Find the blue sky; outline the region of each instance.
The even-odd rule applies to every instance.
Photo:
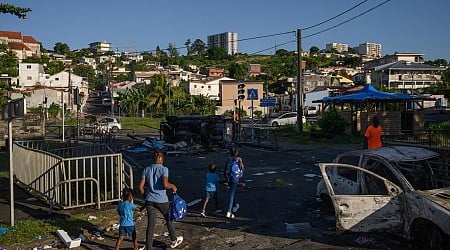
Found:
[[[178,47],[183,47],[186,40],[200,39],[205,42],[208,35],[226,32],[238,32],[238,39],[243,39],[282,33],[306,28],[328,19],[364,1],[362,0],[261,0],[257,1],[249,0],[210,1],[202,0],[181,1],[139,0],[132,1],[78,0],[74,1],[58,0],[33,1],[0,1],[33,9],[24,20],[8,14],[0,14],[0,30],[19,31],[26,35],[32,36],[43,44],[44,48],[52,49],[55,43],[60,42],[67,43],[71,49],[87,48],[89,43],[97,41],[109,41],[115,50],[119,47],[134,47],[134,51],[152,51],[158,46],[165,48],[171,43]],[[349,44],[352,48],[364,42],[382,43],[382,55],[398,52],[423,53],[426,61],[443,58],[450,62],[450,19],[448,15],[450,8],[450,0],[391,0],[385,4],[366,14],[331,30],[302,39],[302,48],[307,51],[312,45],[323,49],[327,43],[336,42]],[[296,50],[294,33],[239,42],[238,47],[239,51],[250,54],[268,49],[261,54],[273,54],[275,44],[277,49]],[[350,19],[386,0],[368,0],[357,8],[329,22],[302,32],[303,37],[313,34]],[[118,48],[119,52],[132,49]],[[179,49],[180,53],[185,54],[185,49]]]

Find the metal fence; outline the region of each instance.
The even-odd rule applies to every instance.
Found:
[[[17,179],[44,197],[52,205],[57,205],[65,209],[95,205],[98,209],[102,204],[116,202],[121,199],[121,190],[126,187],[133,187],[133,170],[132,166],[122,159],[122,155],[111,151],[105,145],[93,144],[82,144],[71,147],[61,147],[60,143],[56,142],[42,141],[20,141],[13,144],[13,159],[14,173]]]
[[[413,131],[404,131],[401,133],[392,134],[387,132],[386,135],[383,135],[383,142],[403,143],[419,145],[426,146],[450,148],[450,130],[415,130]]]
[[[239,143],[250,143],[257,146],[275,149],[278,149],[278,143],[275,131],[273,127],[267,127],[247,126],[242,126],[238,138]]]

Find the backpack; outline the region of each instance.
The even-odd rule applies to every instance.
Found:
[[[240,164],[234,157],[230,157],[228,165],[228,173],[227,178],[228,182],[231,182],[238,183],[240,178],[242,178],[243,174],[242,168]]]
[[[174,221],[172,220],[178,221],[186,217],[187,213],[187,208],[186,201],[178,195],[176,194],[174,194],[173,199],[170,204],[169,215],[169,220]]]

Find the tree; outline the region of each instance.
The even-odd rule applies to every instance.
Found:
[[[52,75],[56,74],[65,70],[65,66],[63,62],[59,61],[50,61],[47,65],[45,72],[51,75]]]
[[[201,40],[200,39],[196,39],[192,45],[191,50],[192,53],[198,55],[199,57],[203,57],[205,54],[206,47],[205,43]]]
[[[18,69],[17,71],[18,65],[18,60],[15,53],[5,44],[0,44],[0,73],[3,74],[7,74],[12,77],[18,76]]]
[[[175,45],[171,43],[169,43],[168,48],[168,50],[167,48],[170,57],[178,57],[179,55],[178,51]]]
[[[5,14],[11,14],[17,16],[18,18],[25,19],[27,18],[27,13],[31,11],[33,11],[29,8],[18,7],[10,4],[5,3],[1,3],[0,6],[0,13]]]
[[[184,44],[186,47],[187,52],[187,56],[191,55],[190,54],[190,47],[191,43],[190,39],[187,39],[185,43]]]
[[[229,74],[230,77],[236,79],[243,79],[246,74],[247,70],[245,66],[241,64],[236,63],[232,63],[228,68]]]
[[[208,58],[210,60],[224,60],[228,58],[228,54],[226,50],[223,48],[217,47],[213,47],[213,48],[207,50]]]
[[[310,55],[312,55],[316,54],[321,50],[316,46],[311,46],[309,52],[310,50]]]
[[[65,43],[58,42],[56,43],[55,44],[54,48],[53,48],[55,52],[59,54],[64,55],[68,54],[70,51],[70,50],[69,46]]]

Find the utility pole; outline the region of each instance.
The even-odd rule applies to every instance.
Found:
[[[301,81],[302,77],[301,52],[302,52],[301,45],[301,30],[297,28],[297,57],[298,71],[296,85],[297,94],[296,97],[297,119],[297,132],[302,132],[303,130],[303,87]]]

